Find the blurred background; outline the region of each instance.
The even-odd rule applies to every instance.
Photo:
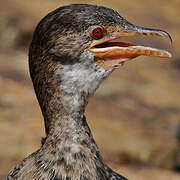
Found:
[[[107,164],[115,170],[132,180],[173,180],[180,179],[180,85],[179,81],[180,77],[180,53],[178,49],[180,46],[180,0],[153,0],[149,1],[139,0],[113,0],[109,1],[101,0],[97,1],[59,0],[0,0],[0,98],[0,174],[5,175],[20,161],[40,147],[40,139],[45,135],[43,121],[40,110],[35,97],[28,71],[28,49],[32,36],[33,31],[39,20],[49,12],[62,5],[74,3],[88,3],[106,6],[116,10],[131,23],[142,26],[162,29],[167,31],[171,34],[173,41],[173,59],[162,59],[146,57],[140,57],[133,61],[127,63],[121,68],[117,70],[104,82],[90,101],[86,113],[87,119],[93,133],[94,137]],[[161,47],[166,47],[166,44],[171,43],[162,40],[155,43]],[[153,47],[154,42],[150,42]]]

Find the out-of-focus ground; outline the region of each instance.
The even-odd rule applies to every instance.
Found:
[[[28,48],[32,35],[33,30],[40,19],[50,11],[64,4],[77,3],[92,3],[107,6],[117,10],[123,16],[131,22],[138,25],[163,29],[167,31],[172,35],[174,52],[172,60],[144,57],[140,57],[133,61],[127,63],[115,72],[104,82],[88,105],[86,115],[94,136],[100,148],[104,159],[111,167],[130,179],[135,180],[176,180],[180,179],[180,85],[179,81],[180,77],[180,53],[178,52],[180,45],[180,0],[153,0],[149,1],[139,0],[134,1],[128,0],[94,1],[87,1],[33,0],[29,1],[21,0],[0,0],[0,98],[0,175],[6,175],[16,164],[38,148],[40,145],[40,140],[44,135],[43,120],[35,96],[28,73],[28,65],[27,60]],[[159,41],[160,47],[166,47],[167,41]]]

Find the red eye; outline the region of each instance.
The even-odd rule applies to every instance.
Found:
[[[95,27],[92,31],[91,33],[93,38],[95,39],[99,39],[103,37],[103,29],[99,26],[97,27]]]

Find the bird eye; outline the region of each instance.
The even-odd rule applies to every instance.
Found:
[[[102,27],[98,26],[97,26],[93,28],[91,32],[92,37],[97,40],[98,39],[102,38],[104,33],[104,31]]]

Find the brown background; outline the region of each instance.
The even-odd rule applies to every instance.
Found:
[[[124,17],[131,22],[137,25],[163,29],[169,32],[173,39],[173,57],[171,60],[145,57],[140,57],[126,64],[115,72],[103,83],[89,103],[86,114],[89,123],[95,138],[105,160],[112,168],[133,180],[175,180],[180,179],[180,85],[179,81],[180,77],[180,52],[177,51],[180,46],[180,0],[118,0],[104,1],[40,0],[0,0],[0,110],[0,174],[5,175],[20,161],[35,150],[40,147],[40,140],[44,135],[43,120],[34,93],[29,76],[27,58],[28,48],[32,35],[33,30],[40,19],[50,11],[65,4],[76,3],[87,3],[103,5],[115,9]],[[157,45],[161,47],[167,47],[170,49],[168,42],[160,39],[158,42],[148,41],[152,46]]]

